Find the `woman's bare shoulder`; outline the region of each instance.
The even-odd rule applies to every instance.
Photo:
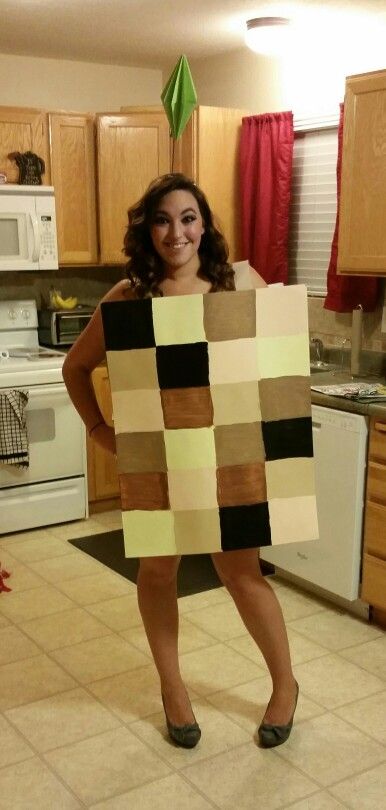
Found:
[[[103,298],[101,302],[114,301],[131,300],[136,297],[135,292],[129,280],[127,279],[123,279],[113,286]]]

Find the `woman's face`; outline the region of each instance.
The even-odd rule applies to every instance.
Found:
[[[198,252],[204,228],[203,221],[196,198],[187,190],[176,190],[167,194],[161,199],[150,228],[150,233],[154,248],[162,260],[166,271],[170,270],[173,272],[179,269],[191,269],[197,272],[200,264]]]

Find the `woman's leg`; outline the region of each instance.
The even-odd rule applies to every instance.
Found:
[[[273,691],[263,722],[274,724],[286,724],[290,719],[294,710],[296,687],[291,665],[287,634],[281,608],[273,590],[261,573],[257,549],[244,549],[246,550],[224,552],[213,554],[212,559],[220,579],[227,588],[235,603],[244,624],[260,649],[267,664],[272,679]]]
[[[141,558],[137,581],[138,602],[149,644],[160,679],[162,693],[164,700],[166,713],[171,723],[178,726],[193,722],[194,718],[188,695],[181,677],[178,656],[178,617],[177,594],[177,573],[181,557],[165,556],[165,557]]]

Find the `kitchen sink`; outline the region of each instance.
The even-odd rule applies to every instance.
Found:
[[[311,374],[314,374],[324,372],[332,372],[337,370],[337,366],[333,364],[320,361],[310,362],[310,370]]]

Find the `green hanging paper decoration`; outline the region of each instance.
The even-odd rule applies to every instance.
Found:
[[[170,126],[172,136],[175,141],[181,136],[197,103],[197,96],[188,62],[186,56],[182,55],[179,60],[161,94],[161,98]]]

